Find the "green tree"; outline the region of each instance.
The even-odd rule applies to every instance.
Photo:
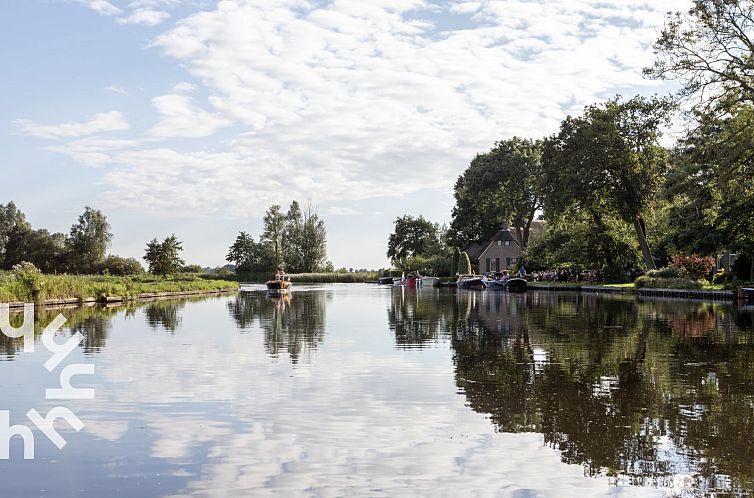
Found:
[[[179,256],[180,251],[182,251],[182,244],[174,234],[160,242],[155,238],[146,245],[144,260],[148,263],[149,272],[155,275],[160,275],[165,276],[178,273],[184,265],[184,261]]]
[[[751,146],[754,135],[754,42],[751,37],[754,26],[754,3],[750,0],[695,0],[686,13],[669,14],[664,28],[654,47],[656,58],[654,66],[644,70],[650,77],[676,80],[682,83],[678,98],[697,98],[700,105],[693,106],[692,116],[696,122],[683,144],[683,160],[678,174],[670,186],[678,213],[690,215],[679,219],[679,240],[693,242],[693,232],[705,240],[705,253],[716,247],[730,247],[749,257],[754,256],[754,218],[754,196]],[[749,275],[754,280],[754,262]]]
[[[33,230],[30,225],[24,223],[14,226],[7,235],[5,250],[5,267],[9,268],[24,261],[32,263],[40,270],[45,273],[55,273],[64,267],[67,252],[65,235],[59,233],[51,234],[46,229]]]
[[[110,275],[121,276],[138,275],[144,273],[144,269],[140,262],[134,258],[126,258],[115,255],[108,255],[101,264],[100,268],[100,272],[109,274]]]
[[[310,206],[303,212],[301,242],[300,240],[301,268],[301,272],[315,272],[322,271],[325,267],[327,263],[326,242],[326,229],[324,221],[320,219],[317,213]]]
[[[280,205],[272,205],[266,212],[264,218],[264,227],[260,242],[264,245],[262,253],[264,258],[271,268],[277,268],[283,264],[284,231],[285,229],[285,216],[281,211]]]
[[[6,245],[12,231],[17,228],[31,228],[25,217],[24,213],[20,211],[12,201],[4,205],[0,204],[0,267],[8,269],[18,262],[9,263],[5,261]]]
[[[545,207],[550,213],[577,212],[589,214],[598,233],[605,233],[607,229],[605,218],[614,217],[633,225],[646,267],[651,269],[655,267],[647,241],[643,213],[657,192],[667,166],[667,151],[659,145],[660,134],[659,127],[668,117],[669,104],[661,100],[635,97],[623,103],[615,98],[602,105],[593,105],[586,108],[583,115],[578,117],[568,116],[561,126],[559,133],[546,140],[543,151],[543,185],[545,193]],[[615,259],[606,245],[601,249],[609,266],[615,265]]]
[[[393,233],[389,235],[387,255],[395,265],[400,265],[409,258],[417,256],[430,256],[440,253],[441,243],[439,239],[439,226],[430,222],[421,216],[415,218],[409,215],[405,215],[395,220]]]
[[[698,97],[705,110],[724,109],[734,102],[747,102],[754,105],[754,41],[751,36],[754,29],[754,3],[750,0],[694,0],[690,9],[686,12],[669,13],[662,31],[654,46],[656,59],[654,65],[644,70],[645,74],[653,78],[679,80],[682,85],[678,97]]]
[[[304,245],[307,240],[304,234],[304,218],[298,202],[293,200],[285,217],[285,223],[283,231],[283,238],[284,242],[283,249],[283,260],[286,271],[293,273],[301,272],[305,265],[303,260],[304,254]]]
[[[77,273],[83,273],[96,271],[99,265],[103,260],[112,240],[111,228],[105,215],[100,211],[87,206],[83,214],[79,216],[78,221],[71,228],[68,243],[70,270]]]
[[[542,141],[514,137],[507,140],[496,142],[494,147],[488,152],[477,155],[456,182],[454,189],[455,204],[452,214],[453,218],[448,234],[448,239],[453,245],[464,246],[489,240],[505,223],[509,223],[516,229],[524,247],[528,244],[531,225],[542,203],[541,178],[541,157]]]
[[[230,247],[226,257],[226,261],[234,263],[236,267],[236,272],[248,272],[259,271],[260,262],[259,247],[252,236],[243,231],[241,231],[234,242]]]

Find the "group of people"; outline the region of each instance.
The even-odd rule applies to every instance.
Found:
[[[539,282],[578,282],[586,280],[590,276],[585,274],[581,270],[563,269],[552,269],[550,270],[532,272],[529,276],[529,280]]]

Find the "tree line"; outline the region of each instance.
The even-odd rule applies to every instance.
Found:
[[[0,268],[8,270],[23,262],[30,262],[45,273],[99,273],[106,272],[118,275],[123,275],[144,272],[143,268],[137,259],[106,254],[112,239],[111,228],[106,216],[100,211],[87,206],[67,233],[51,233],[46,229],[34,229],[27,220],[25,214],[11,201],[4,205],[0,204]]]
[[[23,263],[30,263],[39,270],[48,274],[106,274],[118,276],[137,275],[146,271],[137,258],[128,258],[107,253],[113,237],[111,227],[105,215],[99,210],[87,206],[67,233],[51,233],[46,229],[34,229],[14,202],[10,201],[6,205],[0,204],[0,269],[9,270]],[[155,238],[147,244],[144,257],[150,273],[157,275],[168,275],[178,273],[199,273],[203,269],[198,265],[186,265],[179,255],[182,245],[174,234],[160,242]]]
[[[454,184],[454,206],[444,245],[450,248],[462,248],[489,240],[506,223],[510,223],[523,245],[525,263],[538,268],[573,265],[602,269],[607,280],[620,281],[626,268],[655,269],[678,255],[736,253],[740,278],[754,279],[754,44],[748,35],[754,31],[754,1],[696,0],[687,12],[670,14],[654,46],[656,63],[643,72],[650,78],[676,80],[682,85],[679,93],[663,98],[616,98],[586,107],[580,115],[566,117],[556,134],[539,138],[515,137],[497,142],[489,151],[477,155]],[[662,146],[662,129],[678,116],[685,124],[683,136],[670,146]],[[531,223],[540,216],[548,222],[543,236],[530,238]],[[410,237],[421,240],[432,233],[424,227],[424,232]],[[399,217],[393,236],[399,236]]]
[[[257,241],[247,232],[241,231],[229,249],[226,260],[236,265],[236,271],[240,273],[269,273],[282,266],[288,273],[307,273],[327,271],[333,271],[332,264],[327,261],[326,244],[326,230],[325,223],[310,205],[303,209],[295,199],[285,214],[279,205],[274,205],[268,208],[263,219],[263,230]]]

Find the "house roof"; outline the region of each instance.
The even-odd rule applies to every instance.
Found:
[[[483,246],[484,248],[479,254],[480,257],[489,247],[494,244],[498,241],[512,241],[512,243],[520,247],[520,244],[516,235],[512,230],[508,229],[504,230],[501,230]]]

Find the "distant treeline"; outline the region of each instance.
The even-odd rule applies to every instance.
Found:
[[[74,273],[78,274],[107,272],[116,275],[124,275],[142,273],[144,269],[138,260],[106,254],[112,239],[111,227],[102,211],[87,207],[67,233],[51,233],[45,229],[34,229],[23,214],[12,201],[4,205],[0,204],[0,268],[8,270],[23,262],[30,262],[45,273]]]

